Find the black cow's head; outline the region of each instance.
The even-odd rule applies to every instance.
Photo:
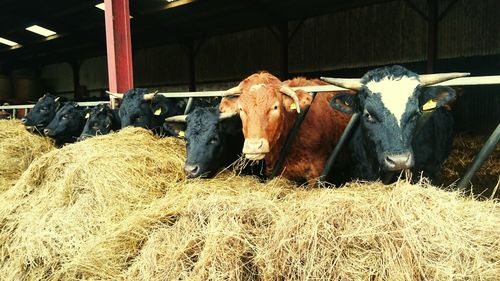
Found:
[[[82,130],[85,123],[85,109],[81,107],[75,102],[68,102],[58,111],[53,119],[44,130],[44,134],[56,140],[56,145],[61,145],[67,143],[74,142],[81,133]]]
[[[454,90],[448,87],[438,87],[426,88],[428,86],[451,79],[468,75],[468,73],[455,73],[420,75],[410,71],[399,65],[391,66],[368,71],[361,79],[348,79],[322,78],[326,81],[341,87],[357,90],[357,95],[344,94],[338,95],[330,102],[333,108],[349,113],[357,112],[361,114],[361,127],[364,145],[371,158],[375,157],[382,170],[389,171],[394,171],[411,168],[415,164],[411,145],[417,123],[422,111],[423,106],[428,102],[433,103],[436,108],[456,99]]]
[[[119,111],[122,128],[129,126],[146,128],[151,129],[157,129],[161,130],[165,117],[179,114],[183,111],[173,100],[160,95],[156,95],[156,93],[148,93],[147,89],[136,88],[128,91],[122,95],[112,94],[123,99]]]
[[[85,116],[87,120],[85,124],[84,128],[78,140],[82,140],[88,137],[99,135],[104,135],[109,133],[115,130],[119,130],[121,127],[120,121],[115,111],[104,104],[100,104],[95,107],[89,112]]]
[[[123,99],[119,110],[119,114],[121,121],[122,128],[125,127],[131,126],[135,127],[150,128],[152,119],[153,113],[150,102],[153,98],[155,94],[148,93],[148,89],[135,88],[137,89],[130,89],[123,95]]]
[[[185,172],[188,177],[211,177],[220,169],[223,164],[224,154],[226,146],[231,145],[228,141],[228,136],[242,134],[241,121],[237,115],[220,113],[218,108],[197,108],[188,115],[176,116],[165,119],[168,122],[185,122],[185,134],[187,153],[187,159],[185,165]]]
[[[28,130],[32,131],[36,131],[42,133],[46,126],[51,122],[60,106],[60,98],[50,94],[46,94],[40,98],[33,108],[26,116],[22,121]]]

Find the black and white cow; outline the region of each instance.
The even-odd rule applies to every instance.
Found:
[[[349,152],[353,165],[350,176],[355,179],[368,180],[382,179],[385,184],[394,181],[399,171],[411,169],[414,182],[422,175],[430,179],[431,183],[436,183],[442,164],[448,156],[451,150],[453,127],[453,119],[450,112],[442,107],[455,99],[455,91],[450,87],[429,86],[448,80],[469,75],[468,73],[453,73],[422,75],[418,75],[399,65],[375,69],[368,72],[360,79],[321,78],[332,84],[357,91],[357,95],[343,94],[332,99],[331,106],[336,109],[349,113],[361,113],[360,121],[354,131],[348,146]],[[433,115],[423,117],[423,106],[427,107],[430,103],[434,109]]]
[[[118,109],[112,109],[105,104],[99,104],[86,114],[86,122],[83,130],[78,140],[80,141],[92,136],[109,134],[110,132],[119,130],[121,127],[121,122],[118,113]]]
[[[163,129],[163,124],[166,117],[182,114],[183,112],[183,107],[177,103],[174,100],[155,93],[149,93],[147,89],[137,88],[129,90],[123,94],[113,93],[108,93],[111,95],[122,100],[119,110],[119,114],[122,128],[130,126],[136,127],[140,127],[152,130],[156,135],[168,135],[170,134]]]
[[[46,94],[40,98],[31,111],[29,111],[26,117],[22,118],[22,121],[26,128],[27,129],[32,132],[37,132],[43,135],[43,131],[45,128],[52,120],[61,106],[61,98],[50,94]]]
[[[80,107],[76,102],[67,102],[62,108],[58,110],[51,122],[46,126],[43,132],[47,136],[54,139],[56,146],[61,146],[67,143],[72,143],[76,141],[79,136],[80,136],[86,122],[85,116],[87,108]]]
[[[190,114],[170,117],[166,119],[167,126],[172,125],[176,127],[181,123],[182,130],[185,130],[185,134],[187,157],[184,168],[187,176],[191,178],[198,177],[213,177],[219,170],[232,164],[241,156],[244,140],[241,119],[237,115],[225,113],[220,113],[218,107],[208,107],[206,108],[196,108]],[[248,163],[241,173],[259,175],[263,170],[262,163]]]

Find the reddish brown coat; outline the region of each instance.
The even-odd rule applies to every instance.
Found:
[[[283,83],[293,87],[323,85],[328,85],[320,80],[308,80],[304,78],[297,78],[282,82],[271,74],[263,72],[252,75],[240,83],[240,95],[238,99],[224,99],[221,103],[221,111],[225,112],[242,109],[240,116],[242,118],[244,138],[263,138],[269,141],[269,152],[265,154],[266,173],[270,174],[274,168],[287,136],[291,129],[298,114],[295,110],[291,110],[292,99],[280,93],[279,89]],[[346,126],[350,116],[330,108],[329,102],[336,93],[318,93],[302,125],[283,166],[282,175],[287,178],[292,179],[306,178],[310,183],[319,176],[325,165],[327,159]],[[303,91],[297,91],[302,109],[312,101],[309,94]],[[278,102],[282,105],[278,113],[269,113]],[[266,86],[255,86],[263,83]]]

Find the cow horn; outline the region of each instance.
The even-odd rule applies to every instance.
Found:
[[[357,78],[337,78],[325,77],[321,77],[320,79],[331,84],[344,88],[349,89],[356,91],[358,91],[362,86],[361,80]]]
[[[419,78],[421,85],[431,85],[457,78],[468,76],[471,74],[469,73],[465,73],[456,72],[452,73],[445,73],[429,74],[419,75]]]
[[[145,100],[151,100],[155,97],[158,92],[159,91],[155,91],[155,92],[146,94],[145,93],[143,97],[144,99]]]
[[[108,91],[106,91],[107,94],[114,97],[115,98],[119,99],[123,99],[124,94],[120,93],[116,93]]]
[[[282,85],[279,91],[293,99],[294,103],[295,102],[298,114],[299,112],[300,114],[300,103],[297,95],[295,91],[290,88],[290,87],[286,85]]]
[[[165,122],[186,122],[186,119],[187,115],[179,115],[175,116],[169,117],[165,119]]]
[[[239,85],[232,88],[225,91],[225,92],[221,95],[225,97],[226,96],[232,96],[239,95],[240,93],[240,86]]]
[[[219,120],[222,120],[230,118],[239,114],[236,112],[228,112],[226,113],[220,113]]]

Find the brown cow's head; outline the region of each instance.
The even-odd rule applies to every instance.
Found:
[[[242,121],[243,132],[245,139],[243,150],[246,158],[252,160],[261,160],[269,153],[280,139],[285,136],[290,127],[293,122],[288,120],[293,116],[300,112],[300,108],[311,103],[311,99],[310,95],[303,91],[294,91],[290,88],[282,83],[279,79],[268,73],[262,72],[250,76],[241,82],[238,86],[227,91],[227,96],[221,101],[220,110],[226,113],[235,112],[239,114]]]

